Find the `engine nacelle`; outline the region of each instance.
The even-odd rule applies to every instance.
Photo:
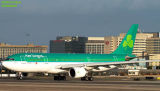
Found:
[[[80,78],[86,76],[87,72],[83,67],[77,67],[75,68],[71,68],[69,71],[69,75],[74,78]]]

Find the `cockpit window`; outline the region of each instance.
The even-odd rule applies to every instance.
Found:
[[[8,58],[5,60],[14,60],[14,58]]]
[[[9,58],[4,59],[7,60],[9,60]]]

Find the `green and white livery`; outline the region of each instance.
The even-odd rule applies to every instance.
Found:
[[[149,62],[149,60],[143,61],[130,61],[127,59],[132,59],[136,57],[135,55],[132,55],[132,51],[133,49],[137,31],[138,29],[138,24],[133,24],[124,38],[119,46],[113,53],[109,54],[78,54],[58,53],[23,53],[17,54],[10,56],[4,61],[2,62],[3,66],[11,70],[13,70],[20,73],[23,72],[28,72],[26,73],[34,72],[51,73],[55,74],[68,73],[69,75],[70,76],[74,78],[81,78],[82,80],[86,80],[86,79],[90,80],[94,79],[90,76],[88,76],[88,73],[93,72],[100,72],[112,69],[116,67],[121,64],[126,64],[144,62]],[[55,79],[65,79],[65,77],[63,76],[56,76]],[[22,76],[23,75],[19,75],[20,79]]]

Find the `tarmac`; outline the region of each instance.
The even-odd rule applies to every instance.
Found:
[[[80,81],[79,79],[75,80],[60,81],[48,80],[43,80],[45,79],[39,80],[34,80],[28,79],[30,80],[25,80],[7,79],[0,79],[0,91],[160,91],[160,81],[108,81],[104,80],[86,81]]]

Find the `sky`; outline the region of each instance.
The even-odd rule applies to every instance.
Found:
[[[23,2],[17,6],[19,7],[0,7],[0,42],[4,42],[9,44],[18,45],[23,45],[29,43],[33,43],[37,45],[48,45],[50,40],[55,40],[57,36],[83,36],[85,37],[90,36],[101,37],[106,36],[117,35],[123,32],[127,32],[132,24],[139,24],[140,28],[145,32],[160,32],[160,0],[16,0]]]

